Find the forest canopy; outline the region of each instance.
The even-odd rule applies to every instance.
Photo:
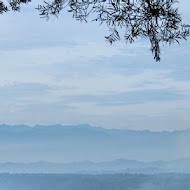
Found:
[[[87,22],[92,21],[99,22],[99,24],[105,24],[108,28],[110,32],[109,36],[105,36],[106,40],[111,44],[121,39],[121,30],[124,30],[124,38],[127,43],[132,43],[138,38],[144,38],[149,40],[151,45],[150,50],[151,50],[156,61],[160,61],[161,55],[160,45],[177,43],[180,44],[180,40],[185,39],[186,41],[189,34],[190,25],[182,23],[182,18],[176,5],[179,2],[175,0],[51,0],[47,1],[43,1],[43,3],[38,5],[36,8],[39,12],[39,14],[42,18],[49,19],[53,16],[58,17],[61,11],[65,10],[70,13],[71,13],[73,18],[81,22]],[[11,0],[7,1],[0,1],[0,14],[6,13],[9,11],[21,11],[21,4],[27,4],[32,2],[32,0]]]

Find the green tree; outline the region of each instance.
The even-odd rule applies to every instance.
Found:
[[[178,9],[173,6],[178,2],[175,0],[51,0],[51,2],[44,1],[44,3],[39,5],[35,8],[39,11],[40,16],[48,20],[52,16],[58,16],[61,11],[65,10],[71,13],[74,18],[82,22],[88,22],[89,18],[93,21],[99,22],[101,24],[106,24],[111,34],[105,37],[107,41],[111,44],[116,41],[120,39],[120,30],[125,30],[124,38],[126,41],[126,43],[133,43],[138,37],[149,39],[151,46],[151,50],[153,54],[156,61],[160,61],[160,44],[167,44],[178,43],[182,39],[186,40],[189,35],[189,30],[190,26],[186,24],[183,24],[181,16]],[[10,0],[7,4],[0,0],[0,13],[2,14],[7,12],[11,10],[14,11],[20,11],[21,4],[25,4],[31,2],[31,0]]]

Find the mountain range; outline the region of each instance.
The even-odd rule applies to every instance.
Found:
[[[23,163],[36,162],[40,160],[44,160],[48,162],[60,162],[60,163],[77,161],[78,162],[85,160],[90,160],[96,162],[101,162],[109,160],[115,160],[121,158],[125,158],[131,160],[142,160],[147,162],[151,162],[157,160],[175,160],[190,157],[190,129],[178,131],[166,132],[168,131],[156,132],[146,130],[142,131],[115,129],[107,129],[99,127],[94,127],[86,124],[69,126],[55,125],[48,126],[38,125],[32,127],[24,125],[4,125],[0,125],[0,162],[19,162]]]
[[[46,173],[67,174],[110,174],[121,173],[140,174],[144,174],[167,173],[190,173],[190,159],[184,159],[169,161],[163,161],[145,162],[133,160],[119,159],[113,161],[103,162],[95,162],[85,161],[81,162],[63,163],[55,163],[45,162],[41,161],[32,163],[0,163],[0,173]]]

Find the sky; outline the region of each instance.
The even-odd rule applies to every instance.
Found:
[[[131,45],[122,40],[112,45],[108,44],[104,37],[110,33],[107,28],[96,23],[82,23],[75,21],[69,13],[60,15],[60,18],[52,18],[48,21],[39,17],[37,10],[33,9],[34,5],[30,4],[27,6],[23,6],[21,13],[8,13],[0,16],[1,29],[0,32],[0,124],[25,124],[30,125],[43,124],[47,125],[56,124],[78,124],[87,123],[94,126],[99,126],[107,128],[115,128],[141,130],[147,129],[152,131],[169,130],[180,130],[190,128],[190,65],[189,61],[190,51],[190,39],[187,41],[181,41],[181,45],[162,46],[161,62],[155,62],[151,53],[149,41],[145,39],[140,39]],[[189,0],[182,0],[179,5],[179,10],[182,14],[185,23],[190,23]]]

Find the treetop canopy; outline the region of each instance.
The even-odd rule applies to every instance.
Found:
[[[181,39],[187,40],[189,33],[190,26],[182,22],[182,18],[177,7],[174,5],[178,2],[175,0],[48,0],[50,1],[45,1],[41,4],[39,4],[36,8],[39,12],[40,16],[48,20],[51,16],[58,16],[61,11],[65,10],[72,13],[73,18],[82,22],[87,22],[91,19],[90,21],[95,21],[101,24],[106,24],[110,32],[111,35],[105,36],[106,40],[111,44],[115,42],[120,39],[120,29],[124,30],[124,38],[127,43],[132,43],[138,38],[145,38],[149,40],[151,45],[151,50],[153,54],[156,61],[160,61],[160,44],[168,44],[170,45],[177,42],[178,44]],[[21,4],[28,4],[33,0],[10,0],[8,1],[0,1],[0,15],[9,11],[21,11]]]

